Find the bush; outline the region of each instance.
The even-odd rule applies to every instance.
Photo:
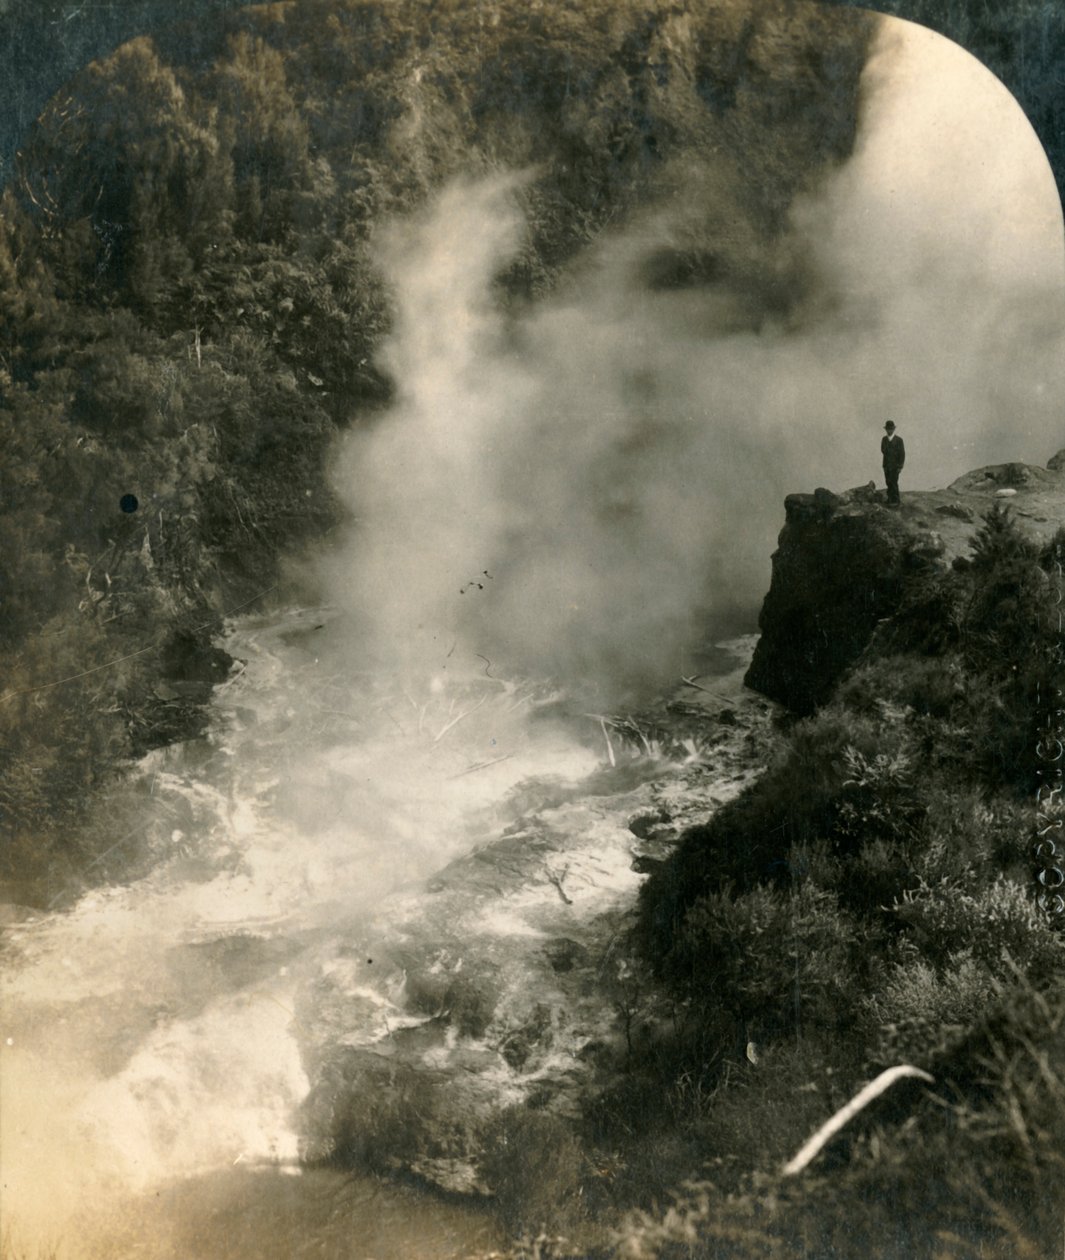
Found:
[[[1041,553],[1039,548],[1026,536],[1013,517],[1010,507],[994,504],[985,515],[982,524],[974,536],[971,546],[973,570],[986,573],[994,573],[1000,566],[1018,564],[1025,566],[1036,563]]]
[[[912,805],[912,779],[910,758],[901,748],[892,753],[878,752],[871,759],[854,746],[847,746],[842,753],[846,774],[836,806],[833,831],[839,847],[857,848],[874,840],[893,841],[908,837],[918,812]]]
[[[571,1228],[582,1214],[583,1182],[585,1167],[581,1146],[568,1125],[557,1117],[545,1112],[513,1107],[501,1114],[490,1127],[485,1137],[480,1169],[483,1178],[495,1194],[497,1207],[505,1225],[512,1234],[553,1232]]]
[[[925,787],[923,794],[926,810],[920,834],[912,850],[915,873],[929,885],[952,880],[962,880],[974,888],[991,882],[998,873],[1027,874],[1027,841],[1032,821],[1030,805],[1002,795],[992,796],[973,787],[961,787],[947,779],[937,780]]]
[[[904,586],[895,611],[890,620],[878,627],[865,657],[886,654],[894,658],[905,658],[911,655],[936,658],[952,651],[960,643],[969,583],[965,575],[955,572],[944,575],[933,569],[923,569],[909,579]]]
[[[717,812],[708,824],[685,831],[678,848],[641,889],[638,943],[654,967],[660,970],[690,907],[701,897],[730,886],[740,895],[764,883],[787,888],[807,870],[809,855],[818,849],[821,863],[852,853],[876,838],[900,843],[912,834],[923,809],[911,790],[907,767],[907,732],[897,724],[886,726],[869,715],[832,704],[812,718],[796,723],[779,755],[757,782]],[[868,900],[847,874],[847,863],[836,867],[846,896],[857,904]]]
[[[839,804],[856,755],[875,762],[877,755],[892,757],[900,751],[905,734],[867,715],[854,713],[832,704],[812,718],[797,722],[777,756],[758,781],[718,811],[709,823],[686,830],[677,849],[640,890],[639,945],[656,968],[667,953],[689,907],[701,896],[731,885],[739,894],[764,882],[786,887],[795,877],[791,859],[821,839],[834,844]]]
[[[1035,904],[1028,889],[1001,874],[989,886],[967,888],[961,880],[943,880],[933,887],[925,883],[905,894],[894,910],[904,922],[924,955],[933,965],[943,965],[967,954],[986,966],[991,972],[1004,978],[1012,976],[1015,967],[1032,974],[1045,974],[1048,970],[1065,965],[1065,943]]]
[[[692,1124],[721,1157],[747,1163],[752,1082],[763,1088],[751,1123],[780,1134],[795,1109],[784,1078],[743,1064],[743,1039],[766,1040],[765,1065],[797,1053],[810,1038],[833,1036],[844,1054],[870,1068],[917,1060],[936,1075],[939,1100],[933,1107],[907,1091],[880,1104],[833,1150],[833,1177],[778,1212],[769,1193],[736,1194],[735,1165],[698,1201],[639,1235],[646,1255],[777,1253],[867,1255],[875,1238],[883,1255],[1039,1255],[1025,1218],[1061,1221],[1037,1201],[1039,1167],[1061,1174],[1065,1119],[1059,1044],[1048,1047],[1047,1028],[1061,1030],[1065,1009],[1048,987],[1065,968],[1065,941],[1036,903],[1031,857],[1038,746],[1051,724],[1050,700],[1065,683],[1057,621],[1065,531],[1043,549],[1027,538],[1007,512],[995,508],[980,527],[969,566],[946,574],[925,571],[907,582],[900,615],[880,629],[858,666],[821,711],[792,727],[779,754],[759,781],[702,827],[693,829],[643,889],[639,940],[655,967],[687,1004],[693,1045],[701,1028],[722,1040],[732,1019],[731,1054],[743,1068],[730,1074],[721,1049],[697,1083],[714,1100]]]
[[[885,1067],[902,1062],[924,1065],[963,1037],[985,1012],[989,998],[996,990],[996,979],[985,964],[962,952],[941,968],[936,968],[919,958],[893,965],[877,992],[862,1001],[862,1021],[866,1026],[872,1061]]]
[[[847,1260],[873,1255],[890,1260],[1010,1260],[1017,1256],[1036,1260],[1060,1252],[1065,1164],[1065,991],[1060,976],[1040,989],[1021,983],[984,1002],[985,1015],[973,1031],[930,1064],[936,1077],[935,1090],[886,1094],[886,1105],[845,1130],[846,1163],[826,1152],[799,1178],[785,1179],[767,1170],[750,1174],[739,1183],[710,1167],[713,1179],[688,1186],[666,1212],[633,1214],[624,1225],[617,1254],[630,1260],[679,1260],[692,1256],[793,1258],[830,1256]],[[968,968],[953,983],[939,984],[926,972],[901,979],[897,993],[924,994],[910,1009],[931,1016],[937,995],[958,998],[960,1013],[979,984]],[[823,1098],[822,1116],[828,1118],[842,1098]],[[787,1108],[786,1096],[778,1095],[777,1111]]]
[[[940,721],[949,720],[965,697],[965,678],[962,663],[956,653],[932,658],[893,651],[889,654],[868,659],[852,672],[840,688],[837,699],[843,707],[865,716],[883,719],[887,715],[912,721],[915,716],[928,716]]]
[[[845,1022],[853,997],[854,977],[849,955],[856,936],[855,923],[840,910],[835,896],[805,881],[789,892],[762,886],[734,899],[727,893],[712,894],[697,901],[687,915],[669,961],[671,974],[686,994],[699,1006],[722,1006],[762,1036],[808,1024],[835,1026]]]
[[[851,1045],[827,1028],[772,1046],[755,1046],[756,1064],[745,1060],[719,1080],[715,1092],[691,1127],[699,1137],[705,1159],[722,1161],[714,1174],[721,1186],[739,1183],[744,1170],[778,1168],[796,1152],[822,1121],[850,1099],[856,1089],[854,1082],[861,1079],[862,1065],[855,1061]]]
[[[995,506],[986,516],[973,541],[971,561],[962,572],[920,574],[906,585],[897,614],[878,631],[861,664],[839,690],[840,703],[864,713],[878,712],[906,720],[922,755],[933,764],[954,769],[968,780],[1029,794],[1035,786],[1034,748],[1050,716],[1048,699],[1063,682],[1058,611],[1061,589],[1061,536],[1041,547],[1018,526],[1009,509]]]

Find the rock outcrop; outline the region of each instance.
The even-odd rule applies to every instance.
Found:
[[[772,580],[759,620],[761,635],[746,679],[747,685],[801,714],[808,714],[827,699],[839,678],[861,655],[879,623],[891,616],[907,582],[917,574],[946,570],[967,551],[986,513],[996,504],[1008,504],[1020,522],[1036,536],[1047,538],[1065,521],[1065,452],[1058,452],[1046,469],[1015,463],[987,467],[965,474],[943,490],[905,493],[899,509],[888,508],[882,493],[867,485],[838,495],[824,489],[788,496],[785,502],[786,519],[773,558]]]

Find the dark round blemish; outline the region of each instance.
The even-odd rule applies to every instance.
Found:
[[[367,961],[367,963],[372,965],[373,961],[373,959],[372,958],[368,958]]]
[[[122,496],[119,502],[120,509],[124,513],[130,514],[136,511],[139,505],[139,501],[135,495],[131,493],[127,493]]]

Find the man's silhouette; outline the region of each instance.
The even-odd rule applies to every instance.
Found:
[[[884,474],[887,488],[887,501],[889,505],[900,505],[900,498],[898,480],[905,461],[905,448],[902,438],[895,433],[895,422],[888,420],[885,425],[886,434],[881,443]]]

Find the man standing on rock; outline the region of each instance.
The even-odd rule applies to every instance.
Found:
[[[900,497],[898,484],[899,476],[905,461],[905,448],[902,438],[895,433],[895,422],[890,420],[885,423],[886,434],[881,443],[881,448],[884,473],[887,489],[887,501],[889,505],[900,506]]]

